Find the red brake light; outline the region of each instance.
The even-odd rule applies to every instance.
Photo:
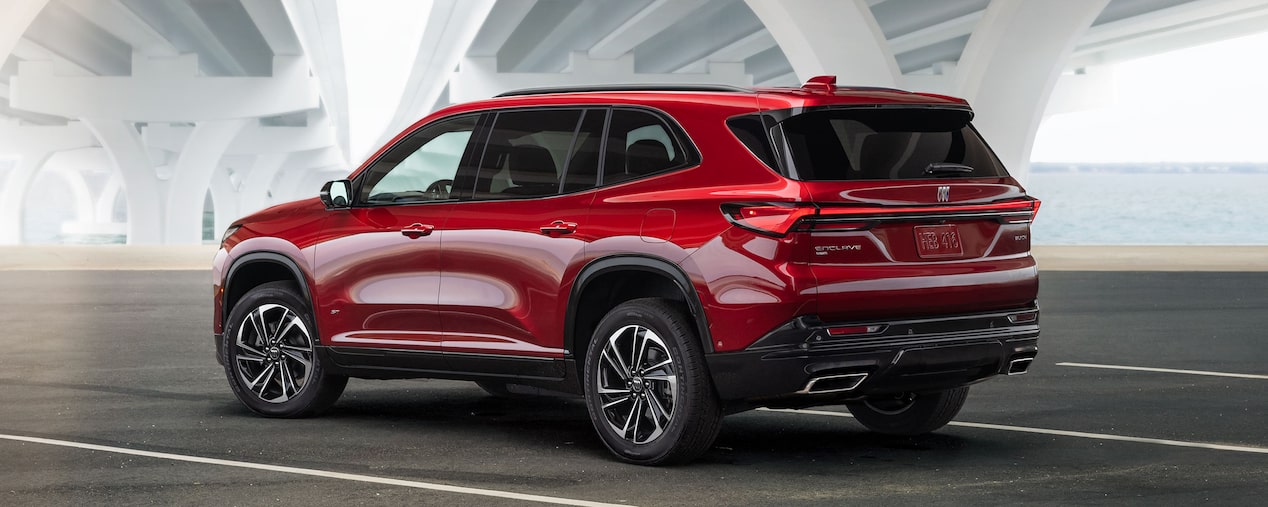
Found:
[[[722,212],[731,222],[740,227],[763,234],[779,237],[786,235],[803,217],[814,215],[818,209],[811,206],[800,206],[789,203],[731,203],[722,205]]]
[[[1040,200],[1031,198],[1028,202],[1027,209],[1029,212],[1028,216],[1024,216],[1005,219],[1005,223],[1029,223],[1033,222],[1038,213],[1041,202]]]

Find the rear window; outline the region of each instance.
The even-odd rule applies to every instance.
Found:
[[[855,109],[812,110],[786,119],[770,129],[771,139],[784,164],[783,171],[790,178],[807,181],[923,179],[937,177],[1004,177],[1007,172],[970,124],[971,112],[949,109]]]

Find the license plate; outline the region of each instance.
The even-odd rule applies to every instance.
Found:
[[[940,258],[959,257],[963,255],[963,250],[957,225],[936,225],[934,226],[918,226],[914,229],[918,255],[922,258]]]

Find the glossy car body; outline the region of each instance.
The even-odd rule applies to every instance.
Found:
[[[621,88],[553,93],[530,92],[444,108],[405,130],[351,174],[352,204],[332,207],[316,197],[273,207],[237,221],[229,230],[214,263],[214,330],[219,337],[231,308],[253,287],[270,281],[293,280],[311,305],[322,364],[338,374],[375,378],[430,377],[504,382],[572,393],[582,393],[580,361],[600,319],[621,301],[652,296],[680,304],[694,324],[718,398],[731,412],[757,406],[810,406],[891,393],[953,388],[1005,373],[1023,373],[1038,348],[1037,271],[1030,251],[1029,224],[1039,206],[1008,173],[943,175],[933,163],[928,177],[848,180],[797,178],[792,166],[812,155],[796,152],[792,119],[823,115],[826,123],[873,111],[935,121],[952,116],[963,124],[972,114],[960,99],[884,89],[838,88],[824,80],[793,89]],[[484,187],[483,170],[502,171],[503,158],[489,163],[491,150],[506,150],[506,171],[534,156],[519,144],[494,147],[502,119],[516,127],[542,111],[577,125],[568,151],[583,145],[582,131],[602,132],[596,161],[583,160],[582,150],[551,156],[565,171],[556,190],[528,197]],[[451,188],[410,193],[444,196],[424,202],[373,204],[367,185],[376,163],[403,158],[392,151],[447,122],[459,124],[467,140],[458,157]],[[639,142],[630,129],[621,155],[611,150],[619,118],[662,124],[656,139],[673,157],[646,174],[631,174]],[[512,174],[509,185],[532,193],[531,173]],[[754,122],[757,140],[741,140],[741,121]],[[953,143],[975,134],[968,125],[951,133]],[[592,168],[575,172],[581,182],[570,189],[568,166]],[[978,156],[998,164],[983,143]],[[624,155],[625,176],[614,170]]]

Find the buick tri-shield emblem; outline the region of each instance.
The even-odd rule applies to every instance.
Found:
[[[937,190],[937,202],[948,202],[949,198],[950,186],[940,186]]]

